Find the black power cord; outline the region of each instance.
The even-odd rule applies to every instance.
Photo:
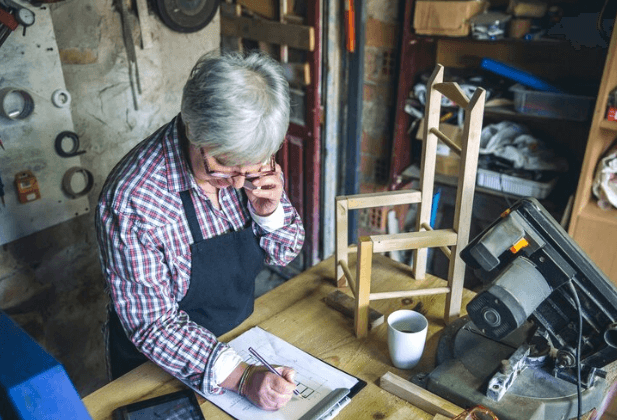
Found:
[[[574,286],[572,279],[568,284],[569,286],[576,305],[579,318],[578,335],[576,353],[577,384],[577,397],[578,401],[577,408],[577,419],[580,420],[582,416],[582,401],[581,378],[581,364],[580,359],[582,336],[583,323],[582,312],[581,304],[576,290]]]

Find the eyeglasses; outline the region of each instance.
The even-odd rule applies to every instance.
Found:
[[[238,171],[228,172],[212,172],[209,168],[206,155],[203,149],[200,149],[206,174],[214,178],[223,179],[232,179],[239,176],[243,176],[248,180],[254,180],[266,176],[274,174],[276,172],[275,161],[274,156],[271,156],[269,163],[270,167],[268,171],[250,172],[243,173]]]

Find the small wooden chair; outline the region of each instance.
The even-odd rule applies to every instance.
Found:
[[[420,174],[419,190],[404,190],[336,197],[336,277],[338,287],[349,286],[355,298],[354,325],[356,337],[365,337],[368,332],[369,301],[374,300],[440,294],[446,294],[445,319],[448,323],[459,317],[464,285],[465,265],[458,253],[468,244],[485,99],[485,89],[478,88],[470,100],[456,83],[443,81],[444,67],[438,64],[427,85],[427,95]],[[380,293],[370,293],[372,258],[374,252],[378,253],[399,250],[414,250],[413,275],[416,280],[424,280],[426,272],[427,248],[439,247],[450,260],[447,286],[443,287]],[[356,209],[399,205],[419,203],[415,232],[360,237],[358,247],[348,245],[348,211]],[[433,196],[437,144],[438,138],[460,156],[460,162],[453,228],[433,230],[430,224]],[[461,148],[439,130],[442,93],[465,110],[465,117]],[[348,254],[357,251],[357,279],[353,278],[348,266]]]

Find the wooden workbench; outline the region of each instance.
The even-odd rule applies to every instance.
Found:
[[[403,400],[379,388],[379,378],[388,371],[406,379],[417,372],[429,372],[434,366],[434,356],[440,333],[443,328],[444,294],[414,298],[373,301],[370,306],[386,316],[398,309],[414,309],[424,314],[430,320],[426,346],[421,362],[414,370],[401,370],[394,367],[389,357],[387,345],[387,327],[385,323],[370,331],[367,338],[359,340],[353,334],[353,320],[344,316],[324,303],[325,296],[334,290],[334,258],[329,258],[288,281],[257,299],[253,315],[235,329],[220,337],[220,341],[228,341],[254,326],[258,325],[303,350],[341,369],[366,381],[367,385],[337,417],[337,419],[430,419],[434,417]],[[111,411],[119,406],[179,390],[185,387],[182,383],[163,371],[152,363],[148,362],[84,398],[83,402],[94,420],[111,419]],[[411,278],[411,269],[386,257],[376,255],[373,262],[372,291],[392,291],[407,288],[412,289],[427,286],[435,287],[445,285],[445,281],[432,276],[418,282]],[[202,410],[207,419],[229,419],[228,415],[207,401],[200,399]],[[466,304],[474,295],[466,289],[463,296],[463,312]],[[352,259],[350,267],[356,266]]]

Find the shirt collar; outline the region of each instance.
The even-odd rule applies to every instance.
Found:
[[[197,184],[192,173],[188,160],[188,140],[186,136],[180,113],[170,123],[170,129],[166,131],[163,137],[163,147],[165,151],[165,157],[169,190],[172,192],[179,192],[193,188],[197,188]]]

